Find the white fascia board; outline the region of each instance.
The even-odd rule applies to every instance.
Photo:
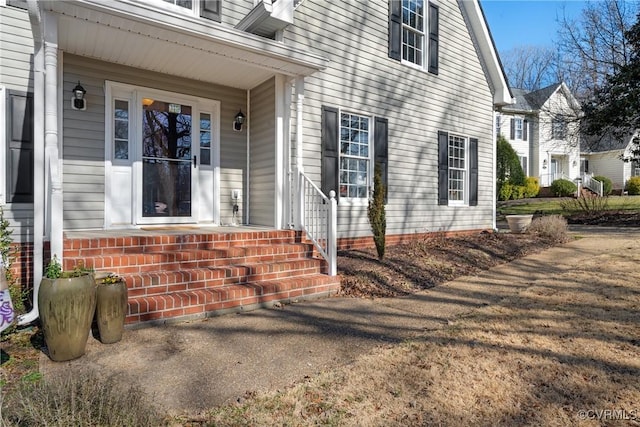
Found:
[[[460,5],[467,17],[471,30],[474,35],[490,80],[494,89],[494,106],[498,107],[506,105],[513,104],[514,100],[511,94],[488,27],[483,13],[478,0],[459,0]]]
[[[314,54],[268,39],[238,30],[212,21],[208,22],[197,16],[183,15],[176,15],[173,11],[159,9],[156,4],[130,0],[124,0],[108,2],[101,0],[76,0],[72,2],[53,1],[44,3],[47,10],[78,19],[92,21],[102,18],[107,21],[114,16],[167,30],[190,37],[194,37],[236,48],[240,51],[277,59],[297,70],[292,74],[308,75],[326,68],[328,64],[328,60],[322,56]]]

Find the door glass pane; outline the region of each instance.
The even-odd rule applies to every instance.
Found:
[[[143,135],[142,144],[143,176],[143,217],[155,216],[186,217],[191,216],[191,188],[192,158],[191,139],[192,119],[190,106],[164,102],[156,100],[149,105],[143,106]]]
[[[128,101],[120,100],[115,100],[114,111],[114,159],[125,160],[129,158],[129,105]]]
[[[202,165],[211,165],[211,115],[208,113],[200,113],[200,154],[201,158],[200,163]]]

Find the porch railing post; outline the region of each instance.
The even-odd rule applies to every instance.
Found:
[[[303,230],[305,226],[305,217],[304,213],[305,205],[305,185],[302,172],[296,169],[296,195],[297,195],[295,203],[295,226],[297,230]]]
[[[331,190],[329,194],[328,224],[327,237],[327,249],[329,268],[329,275],[334,277],[337,273],[337,202],[335,197],[336,195],[335,191]]]

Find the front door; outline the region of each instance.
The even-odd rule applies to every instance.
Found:
[[[219,120],[220,102],[212,100],[111,82],[107,82],[108,103],[107,108],[110,118],[106,131],[106,179],[105,222],[107,228],[115,228],[149,224],[169,224],[186,223],[219,224]]]
[[[192,136],[193,131],[192,106],[144,97],[142,111],[142,218],[159,217],[192,219],[192,206],[198,201],[194,199],[194,170],[197,165],[197,157],[192,146],[194,138]]]

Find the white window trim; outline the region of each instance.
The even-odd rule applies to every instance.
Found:
[[[367,117],[369,120],[369,152],[367,172],[367,188],[368,197],[356,198],[345,196],[340,196],[340,204],[348,206],[368,206],[370,196],[373,185],[373,179],[372,174],[373,172],[372,165],[374,157],[374,141],[373,139],[375,134],[374,123],[374,115],[353,109],[339,108],[339,120],[340,120],[338,128],[338,150],[339,154],[338,163],[338,182],[340,185],[340,168],[343,155],[341,151],[341,117],[343,113],[357,115],[363,117]]]
[[[0,176],[0,206],[6,204],[6,198],[7,184],[6,180],[7,170],[7,164],[6,151],[7,147],[6,130],[6,105],[7,101],[6,92],[6,88],[2,85],[0,85],[0,165],[2,165]]]
[[[173,4],[167,2],[162,0],[148,0],[152,3],[156,5],[160,8],[165,8],[163,9],[170,10],[182,14],[193,16],[199,16],[199,12],[200,2],[199,0],[192,0],[192,5],[191,9]]]
[[[404,23],[403,17],[404,13],[404,7],[401,3],[401,17],[402,21],[401,30],[402,31],[401,38],[401,63],[419,70],[427,71],[426,60],[427,62],[428,38],[426,32],[428,28],[428,0],[421,0],[423,8],[423,28],[419,30]],[[407,28],[414,32],[421,35],[422,52],[421,59],[421,66],[404,58],[404,29]],[[398,0],[402,3],[403,3],[403,0]]]
[[[451,138],[453,136],[463,138],[465,142],[464,144],[465,162],[463,187],[463,200],[452,200],[448,197],[448,206],[469,206],[469,145],[470,137],[464,134],[453,132],[449,132],[446,138]],[[447,180],[447,185],[450,186],[450,180],[448,175]],[[449,166],[447,169],[447,174],[451,169]],[[449,139],[448,139],[447,144],[449,144]],[[446,191],[449,192],[449,187]],[[447,158],[449,161],[449,154]]]
[[[524,134],[524,119],[520,117],[515,117],[514,120],[514,140],[523,140]],[[518,124],[520,124],[520,129],[518,129]]]

